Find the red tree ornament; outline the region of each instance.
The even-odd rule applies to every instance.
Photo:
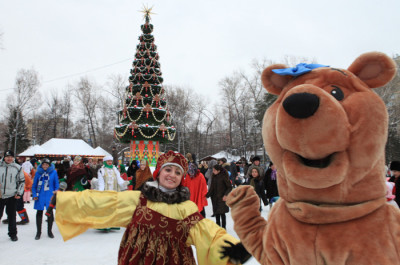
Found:
[[[134,97],[135,100],[136,98],[136,105],[140,104],[139,103],[139,100],[142,100],[143,97],[142,96],[139,92],[137,92]]]
[[[156,106],[157,108],[160,101],[160,97],[159,94],[157,94],[154,96],[154,101],[156,102]]]
[[[148,118],[149,111],[150,112],[152,112],[152,107],[147,103],[145,107],[144,106],[143,111],[146,111],[146,118]]]
[[[145,88],[146,94],[147,92],[149,87],[150,89],[151,85],[146,81],[145,82],[143,85],[143,87]]]
[[[136,123],[135,121],[132,121],[128,127],[129,128],[130,128],[132,132],[132,137],[134,134],[134,130],[138,128],[139,127]]]
[[[165,131],[167,130],[167,128],[164,123],[162,123],[159,128],[162,132],[162,136],[164,139],[165,135]]]

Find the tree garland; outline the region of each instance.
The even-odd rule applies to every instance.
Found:
[[[157,129],[153,135],[149,136],[144,133],[141,129],[140,127],[144,127],[142,126],[141,126],[137,128],[137,129],[142,136],[148,139],[155,137],[160,130],[159,127],[154,126],[146,127],[147,128],[157,128]],[[116,135],[120,138],[123,138],[127,132],[129,128],[130,127],[126,124],[120,127],[121,128],[125,126],[125,129],[123,133],[119,133],[117,129],[118,128],[114,128],[114,131]],[[166,130],[167,134],[168,138],[166,138],[170,141],[173,141],[176,135],[176,131],[171,138],[170,130],[175,128],[169,127],[168,129],[168,126]],[[131,130],[135,130],[133,129],[131,128]]]

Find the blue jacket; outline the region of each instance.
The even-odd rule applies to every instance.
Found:
[[[32,198],[38,197],[38,200],[36,200],[34,205],[34,209],[39,210],[44,210],[44,206],[46,206],[46,210],[48,208],[54,191],[59,189],[59,184],[57,172],[53,164],[52,163],[46,171],[42,167],[42,165],[39,166],[34,178],[34,181],[32,187]]]

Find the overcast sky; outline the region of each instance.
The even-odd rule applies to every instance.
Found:
[[[3,34],[3,48],[0,52],[0,102],[4,107],[5,95],[13,90],[17,69],[34,67],[39,73],[42,81],[41,91],[49,93],[55,89],[63,89],[69,84],[76,83],[83,72],[99,84],[104,84],[111,74],[120,74],[128,77],[141,30],[140,25],[144,23],[142,10],[143,4],[154,6],[152,20],[156,45],[158,49],[165,85],[177,85],[190,88],[207,98],[212,99],[218,94],[218,81],[239,68],[249,72],[251,60],[266,58],[279,62],[286,55],[310,58],[315,58],[317,62],[346,69],[359,54],[370,51],[382,51],[391,56],[400,52],[400,0],[338,0],[334,1],[312,0],[289,0],[283,1],[255,0],[206,0],[200,1],[180,0],[140,1],[70,0],[66,1],[44,0],[27,1],[17,0],[0,0],[0,30]]]

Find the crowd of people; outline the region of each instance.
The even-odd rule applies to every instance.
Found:
[[[44,211],[47,210],[47,234],[49,238],[54,238],[52,227],[55,220],[53,212],[52,198],[57,197],[57,213],[59,230],[65,240],[72,238],[90,228],[105,230],[122,227],[126,227],[119,254],[120,264],[130,264],[127,260],[133,257],[137,261],[158,258],[148,254],[143,248],[155,248],[151,241],[165,242],[167,233],[180,234],[163,250],[168,257],[177,260],[190,260],[194,257],[186,246],[191,244],[196,246],[198,258],[206,264],[226,264],[227,260],[234,262],[244,262],[248,254],[239,241],[226,233],[226,214],[230,211],[225,202],[226,196],[239,185],[252,185],[260,199],[260,212],[265,205],[271,207],[279,197],[277,183],[278,173],[272,161],[263,165],[259,156],[253,156],[249,164],[245,158],[228,163],[225,158],[198,162],[193,154],[182,155],[171,151],[160,156],[154,172],[150,169],[148,161],[144,159],[131,161],[129,165],[117,164],[112,156],[107,156],[100,160],[96,158],[69,157],[59,160],[28,158],[23,162],[15,159],[14,153],[8,149],[0,162],[0,220],[6,208],[7,218],[1,222],[8,225],[8,235],[12,241],[17,241],[17,225],[29,224],[29,217],[23,204],[35,202],[37,232],[34,239],[40,240]],[[400,202],[400,161],[392,161],[388,166],[387,175],[387,201],[397,207]],[[209,206],[207,198],[210,198],[214,222],[206,218],[205,207]],[[85,208],[84,214],[76,214],[78,200],[80,206]],[[66,192],[58,193],[60,183],[65,183]],[[92,215],[103,217],[93,221]],[[21,219],[18,223],[16,219],[17,212]],[[168,260],[169,264],[181,264]],[[120,192],[131,190],[131,193]],[[223,258],[216,255],[222,253]],[[184,226],[177,230],[177,226]],[[215,246],[219,247],[216,253]],[[139,237],[142,242],[138,243]]]
[[[39,160],[35,158],[26,158],[24,162],[19,158],[15,159],[14,153],[10,150],[5,152],[1,163],[1,169],[6,170],[6,177],[12,184],[7,186],[7,180],[2,179],[0,183],[1,191],[1,217],[5,206],[8,219],[1,220],[3,224],[9,224],[9,236],[14,241],[18,240],[16,225],[22,225],[31,222],[24,205],[33,202],[36,212],[36,221],[37,231],[35,239],[40,240],[44,211],[49,208],[52,195],[59,189],[59,183],[66,182],[66,191],[81,191],[89,189],[103,191],[111,190],[116,191],[132,190],[140,191],[147,182],[153,180],[153,174],[146,159],[131,161],[129,165],[115,163],[115,157],[107,156],[102,159],[94,158],[83,158],[78,155],[72,158],[68,156],[61,159],[55,159],[43,158]],[[182,179],[181,185],[188,188],[190,195],[190,200],[196,204],[199,212],[203,218],[206,218],[205,208],[208,204],[207,198],[211,199],[213,213],[211,217],[216,217],[216,224],[226,229],[226,213],[230,211],[225,202],[226,195],[234,188],[240,185],[253,185],[260,197],[261,202],[272,205],[272,198],[278,196],[276,184],[276,171],[272,166],[272,161],[266,172],[260,164],[260,157],[254,157],[249,165],[244,158],[236,162],[228,163],[225,158],[214,160],[197,162],[196,157],[189,153],[185,156],[188,163],[188,169]],[[55,238],[51,228],[55,219],[51,210],[47,217],[47,233],[50,238]],[[16,217],[17,212],[21,220],[17,222]]]

